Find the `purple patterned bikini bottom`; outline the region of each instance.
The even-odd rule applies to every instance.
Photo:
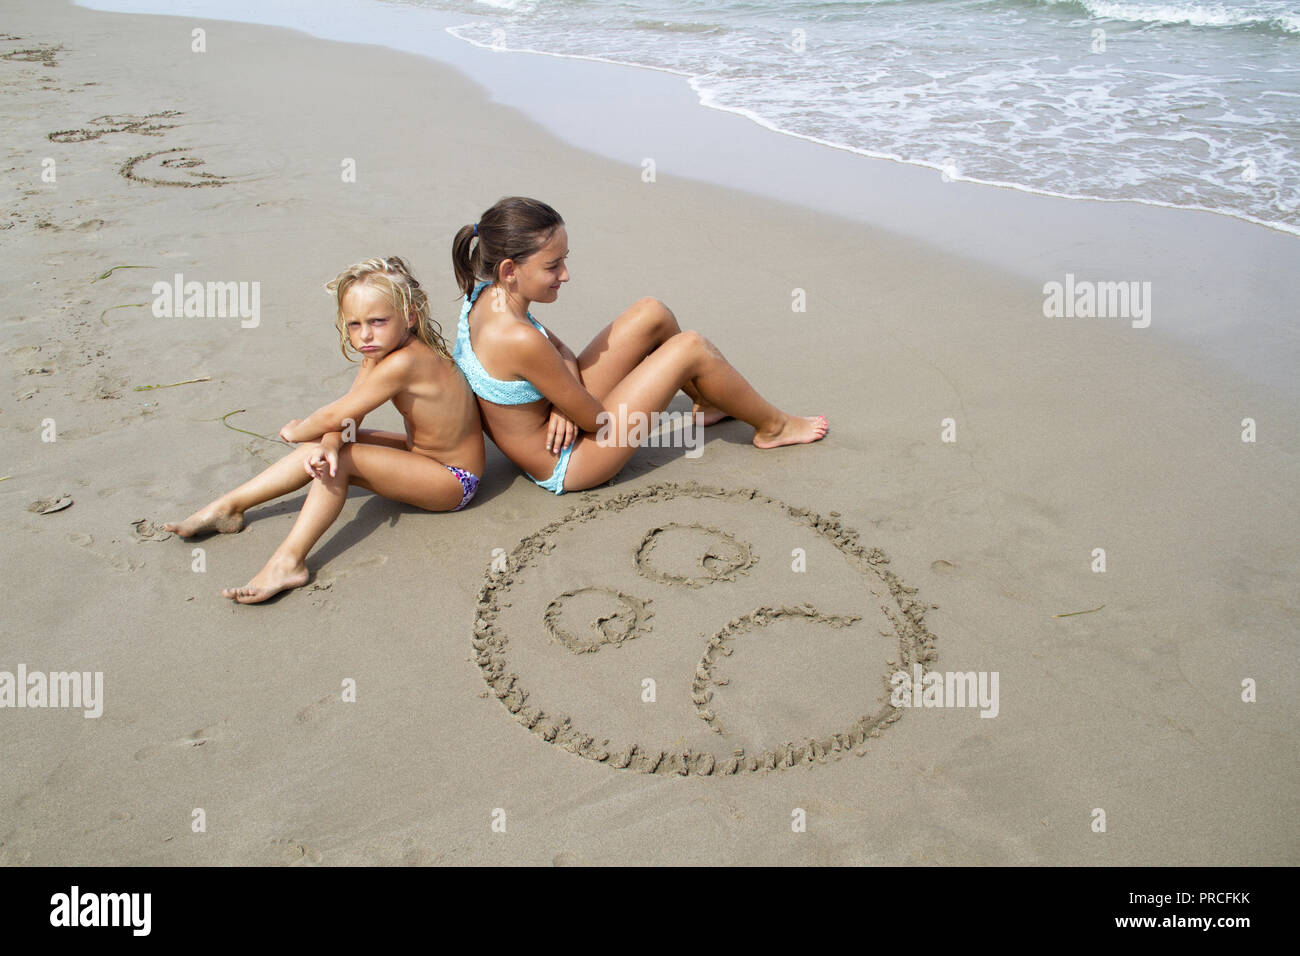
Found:
[[[480,481],[479,477],[468,471],[457,467],[444,465],[461,483],[463,490],[463,495],[461,501],[453,511],[458,511],[464,508],[475,495]]]

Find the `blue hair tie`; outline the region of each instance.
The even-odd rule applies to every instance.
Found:
[[[473,224],[473,235],[476,236],[478,235],[478,223],[474,223],[476,224]]]

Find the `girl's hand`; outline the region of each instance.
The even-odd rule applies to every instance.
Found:
[[[299,419],[294,419],[283,426],[279,433],[279,437],[287,443],[296,444],[297,440],[291,437],[295,432],[296,427],[303,421]]]
[[[338,449],[328,444],[323,443],[316,446],[304,461],[304,467],[310,477],[317,480],[336,476],[338,463]]]
[[[547,441],[547,449],[550,453],[558,455],[562,449],[568,448],[577,437],[579,430],[575,424],[561,413],[553,409],[548,422]]]

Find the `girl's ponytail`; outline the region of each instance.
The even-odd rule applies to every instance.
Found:
[[[465,225],[457,232],[452,245],[452,259],[457,285],[467,298],[472,294],[477,277],[479,262],[479,248],[470,249],[476,235],[475,226]]]
[[[452,260],[458,287],[467,298],[472,294],[477,281],[497,281],[499,264],[508,258],[518,264],[542,248],[564,221],[552,207],[537,200],[521,197],[505,197],[484,212],[476,224],[463,226],[456,234],[452,246]]]

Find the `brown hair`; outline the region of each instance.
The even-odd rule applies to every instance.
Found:
[[[439,325],[431,316],[427,296],[402,259],[396,255],[383,258],[369,258],[347,268],[324,287],[336,297],[336,327],[339,334],[341,351],[346,358],[353,361],[352,349],[343,314],[343,301],[349,289],[358,282],[365,283],[386,293],[395,311],[403,322],[408,322],[413,312],[416,318],[415,336],[444,358],[452,358]]]
[[[498,267],[506,258],[520,263],[541,249],[564,221],[553,208],[540,201],[523,197],[504,197],[484,212],[476,224],[460,227],[453,241],[452,258],[457,284],[467,298],[472,294],[476,281],[494,281],[498,279]]]

